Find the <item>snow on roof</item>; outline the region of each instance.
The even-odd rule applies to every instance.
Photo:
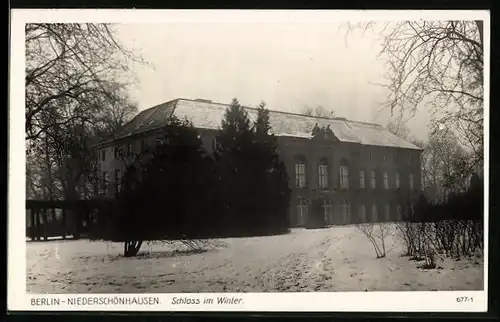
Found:
[[[381,125],[354,121],[343,118],[326,118],[302,115],[293,113],[270,110],[270,120],[273,133],[278,136],[287,136],[301,138],[310,138],[312,129],[316,123],[321,127],[329,126],[340,141],[357,143],[368,145],[395,147],[420,150],[417,146],[391,133]],[[116,137],[124,137],[160,128],[165,125],[169,118],[173,115],[180,119],[186,118],[192,122],[195,127],[206,129],[218,129],[228,104],[215,103],[207,100],[193,100],[181,98],[161,104],[141,112],[118,132]],[[244,107],[252,121],[256,119],[257,113],[257,108]]]

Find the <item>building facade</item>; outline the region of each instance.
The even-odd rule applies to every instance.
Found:
[[[366,222],[394,221],[411,214],[412,206],[421,192],[420,148],[392,134],[380,125],[353,121],[342,118],[322,118],[282,112],[269,111],[273,134],[277,136],[279,153],[286,166],[291,194],[289,214],[291,226],[298,227],[312,225],[339,225]],[[120,181],[127,164],[133,161],[141,150],[154,145],[163,133],[162,128],[171,116],[190,119],[199,132],[205,149],[211,153],[216,145],[215,138],[227,105],[204,100],[176,99],[141,112],[111,139],[99,144],[99,168],[104,194],[113,195],[120,187]],[[257,109],[245,108],[251,119],[255,119]]]

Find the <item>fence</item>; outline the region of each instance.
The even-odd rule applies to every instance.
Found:
[[[75,201],[57,200],[26,200],[26,236],[32,240],[47,240],[54,237],[69,238],[78,239],[82,237],[90,237],[92,233],[99,229],[99,221],[103,212],[103,206],[111,202],[107,200],[79,200]]]

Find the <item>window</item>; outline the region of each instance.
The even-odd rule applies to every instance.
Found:
[[[298,225],[300,226],[304,226],[306,222],[308,213],[307,199],[301,198],[299,198],[299,201],[297,209],[298,211]]]
[[[132,144],[128,144],[127,147],[127,156],[131,156],[132,154]]]
[[[102,192],[103,194],[107,194],[108,191],[107,190],[109,179],[108,174],[107,172],[103,172],[102,175],[102,179],[101,186]]]
[[[361,169],[359,173],[360,181],[360,188],[363,189],[365,188],[365,173],[363,169],[362,170]]]
[[[295,164],[296,184],[297,189],[298,188],[302,188],[306,187],[306,180],[305,163],[301,161],[299,161],[299,162]]]
[[[372,205],[372,209],[371,213],[372,211],[371,217],[372,215],[372,222],[377,222],[378,220],[378,213],[376,204],[374,204]]]
[[[320,189],[324,189],[328,188],[328,167],[327,162],[324,158],[319,166],[318,164],[318,185]]]
[[[413,174],[410,174],[409,177],[409,188],[413,190],[414,188],[414,179]]]
[[[374,170],[372,170],[371,175],[371,188],[374,189],[376,188],[376,171]]]
[[[364,204],[361,204],[359,207],[359,222],[361,223],[365,223],[367,221],[366,218],[366,208]]]
[[[213,151],[218,151],[218,144],[217,137],[214,137],[212,141],[212,147]]]
[[[104,161],[106,160],[106,149],[103,149],[101,152],[101,160]]]
[[[142,141],[141,139],[141,152],[145,152],[147,149],[148,148],[147,139],[143,139]]]
[[[386,160],[388,159],[386,154],[384,154],[383,159],[384,161],[388,161]]]
[[[397,209],[396,210],[397,214],[397,218],[400,222],[403,218],[402,213],[402,207],[401,205],[397,205]]]
[[[394,157],[395,164],[396,163],[400,162],[399,161],[399,155],[396,154]]]
[[[385,206],[385,219],[386,221],[390,221],[390,206],[391,205],[387,204]]]
[[[370,150],[369,155],[369,159],[371,162],[373,158],[372,153]]]
[[[324,220],[327,225],[332,225],[333,223],[333,217],[332,204],[331,200],[325,199],[327,200],[323,200],[323,207],[322,205],[324,212]]]
[[[115,170],[115,179],[116,191],[117,193],[120,192],[122,176],[121,175],[121,171],[119,170]]]
[[[345,224],[349,223],[350,215],[350,204],[348,200],[346,199],[345,199],[342,204],[342,213],[343,219],[342,224]]]
[[[348,189],[349,186],[348,181],[348,167],[345,165],[341,165],[340,168],[340,188],[343,189]]]
[[[116,147],[113,149],[114,157],[115,159],[119,159],[120,149],[120,147]]]
[[[384,172],[383,177],[384,188],[387,189],[389,189],[389,184],[388,173],[386,172]]]
[[[395,183],[396,189],[399,189],[400,187],[400,176],[399,172],[396,172],[395,177]]]

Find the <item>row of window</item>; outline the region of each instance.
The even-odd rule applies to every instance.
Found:
[[[415,156],[410,154],[409,156],[408,154],[408,164],[412,165],[413,164],[415,163]],[[400,163],[400,155],[396,154],[393,157],[394,163]],[[384,162],[388,162],[390,159],[390,157],[386,154],[383,155],[383,160]],[[372,152],[369,152],[369,160],[372,161],[374,160],[374,157]]]
[[[339,223],[344,224],[350,223],[354,221],[361,222],[376,222],[382,220],[387,221],[391,221],[391,207],[387,202],[384,206],[384,218],[379,218],[379,213],[377,204],[371,204],[370,217],[367,217],[367,211],[365,203],[358,206],[358,220],[354,220],[351,216],[351,205],[349,200],[345,199],[340,206],[341,211],[340,214],[341,215]],[[308,213],[308,203],[306,199],[300,199],[297,206],[298,218],[298,225],[304,225],[307,219]],[[331,200],[323,200],[323,212],[325,223],[330,224],[334,224],[333,206]],[[397,204],[395,208],[396,212],[396,219],[401,220],[403,216],[403,207]]]
[[[102,171],[102,175],[100,183],[100,188],[103,194],[107,194],[108,192],[109,182],[110,184],[108,172],[104,171],[103,173]],[[122,173],[120,170],[115,170],[115,178],[114,185],[116,190],[114,191],[119,192],[121,187]]]
[[[120,159],[123,155],[125,156],[129,156],[133,155],[133,148],[132,144],[126,144],[124,148],[121,146],[114,147],[112,148],[112,152],[114,159]],[[102,149],[101,152],[101,161],[106,161],[107,155],[107,149]],[[141,151],[145,151],[147,148],[147,141],[148,140],[145,139],[141,140]]]
[[[296,188],[305,188],[307,183],[306,178],[306,165],[303,163],[296,163],[295,168]],[[325,163],[318,165],[318,189],[325,189],[329,188],[328,171],[328,167]],[[349,178],[348,167],[342,164],[339,169],[339,179],[340,189],[349,189]],[[373,190],[377,188],[377,179],[376,170],[371,170],[370,186]],[[359,186],[362,190],[366,187],[365,182],[365,172],[362,168],[359,172]],[[390,188],[389,180],[389,176],[387,172],[383,172],[383,186],[386,190]],[[396,171],[394,179],[394,187],[399,190],[400,187],[400,173]],[[409,174],[409,188],[414,190],[414,178],[413,174]]]

